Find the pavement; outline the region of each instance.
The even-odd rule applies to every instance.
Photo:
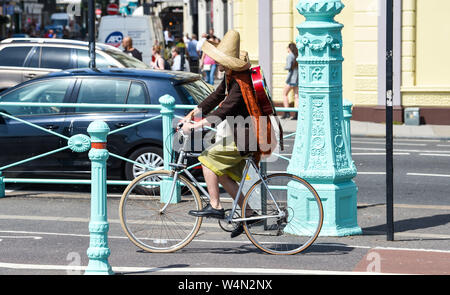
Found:
[[[450,125],[421,125],[417,126],[404,124],[402,125],[393,125],[393,136],[397,138],[409,138],[432,139],[437,139],[446,140],[450,139]],[[383,123],[378,123],[357,121],[351,120],[351,136],[362,136],[385,137],[386,133],[386,125]],[[282,122],[283,129],[287,132],[293,132],[296,130],[297,122],[296,120],[284,119]]]

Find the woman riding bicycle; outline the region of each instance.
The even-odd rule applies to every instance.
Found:
[[[225,217],[224,210],[220,202],[219,183],[223,186],[227,193],[234,197],[238,191],[238,184],[241,180],[246,158],[252,153],[258,163],[262,155],[270,153],[276,141],[271,139],[272,131],[270,120],[264,120],[264,124],[260,124],[260,120],[263,116],[255,97],[251,78],[250,65],[247,52],[240,50],[240,36],[238,32],[231,30],[224,37],[218,46],[206,41],[202,47],[202,51],[215,60],[218,65],[219,71],[225,71],[225,77],[216,90],[183,119],[183,131],[187,133],[195,129],[205,126],[217,125],[219,118],[224,129],[230,128],[232,133],[232,141],[224,138],[219,141],[216,134],[216,143],[205,150],[199,157],[210,197],[210,203],[201,210],[191,210],[188,214],[199,217],[212,217],[221,219]],[[243,231],[242,224],[232,232],[231,237],[239,236]],[[201,114],[208,116],[200,121],[191,123],[192,118]],[[261,146],[270,146],[269,150],[262,150]],[[238,201],[241,208],[243,197]],[[234,122],[231,127],[227,122]],[[239,117],[245,120],[235,120]],[[247,121],[243,118],[252,118]]]

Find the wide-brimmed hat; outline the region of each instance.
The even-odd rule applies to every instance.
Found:
[[[217,62],[225,67],[230,69],[234,71],[243,71],[248,69],[252,66],[249,61],[248,54],[246,51],[240,51],[240,36],[238,32],[233,30],[229,30],[225,35],[222,40],[219,44],[212,42],[208,41],[204,42],[202,47],[202,51]]]

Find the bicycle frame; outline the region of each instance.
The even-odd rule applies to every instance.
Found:
[[[226,221],[230,223],[235,222],[245,221],[257,219],[258,220],[279,217],[284,217],[285,213],[281,211],[270,190],[267,183],[264,179],[264,175],[261,174],[260,169],[256,165],[251,155],[250,157],[246,158],[246,162],[243,173],[244,177],[243,181],[239,185],[238,191],[234,199],[231,214],[227,215]],[[274,203],[277,209],[279,214],[277,215],[262,216],[245,218],[237,218],[233,219],[243,188],[244,184],[246,181],[245,177],[250,169],[250,165],[254,168],[257,173],[259,178],[263,184],[270,197]],[[202,187],[191,173],[182,164],[186,156],[195,156],[195,153],[186,153],[185,150],[188,136],[180,131],[184,141],[176,164],[168,164],[175,168],[171,168],[174,175],[170,191],[170,198],[160,212],[164,211],[170,203],[173,197],[177,179],[180,172],[176,170],[176,168],[184,167],[181,172],[184,172],[188,177],[202,193],[210,199],[209,193]]]

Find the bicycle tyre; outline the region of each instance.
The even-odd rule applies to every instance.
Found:
[[[252,186],[244,197],[243,206],[247,210],[242,210],[242,214],[246,218],[258,216],[264,216],[270,218],[261,219],[248,225],[246,221],[243,222],[244,229],[247,236],[253,244],[264,252],[275,255],[290,255],[299,253],[310,247],[317,238],[320,232],[323,222],[323,208],[322,203],[315,189],[305,180],[297,176],[286,173],[277,173],[266,176],[264,179],[277,202],[273,202],[267,193],[262,193],[265,187],[261,179]],[[278,215],[277,204],[286,216],[282,217],[268,217],[271,215]],[[249,214],[250,209],[254,212],[251,217]]]
[[[202,204],[198,191],[191,182],[181,175],[178,175],[178,181],[181,186],[179,195],[180,199],[178,203],[169,204],[165,211],[161,214],[160,210],[166,204],[161,202],[160,190],[159,187],[161,182],[157,183],[153,182],[148,190],[149,185],[145,183],[151,179],[162,179],[166,177],[171,177],[171,172],[166,170],[160,170],[146,172],[133,180],[124,191],[119,204],[119,215],[122,228],[131,242],[140,248],[148,252],[157,253],[167,253],[174,252],[184,247],[189,244],[199,231],[202,221],[202,217],[195,217],[188,214],[188,210],[200,210]],[[142,189],[143,186],[148,189]]]

